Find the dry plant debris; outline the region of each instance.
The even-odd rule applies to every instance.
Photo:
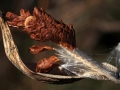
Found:
[[[36,79],[33,74],[37,74],[37,79],[38,79],[39,76],[39,80],[48,82],[57,83],[68,83],[73,82],[80,79],[85,78],[90,78],[98,80],[110,80],[115,82],[116,83],[120,83],[119,79],[118,78],[119,73],[117,68],[110,64],[105,62],[101,63],[95,61],[90,58],[85,54],[79,50],[77,49],[76,44],[75,36],[75,32],[72,25],[68,26],[61,21],[58,21],[53,18],[42,9],[38,9],[35,7],[32,14],[27,10],[21,9],[20,12],[20,16],[10,12],[7,13],[6,16],[9,20],[8,22],[7,20],[8,25],[13,27],[22,28],[29,34],[32,39],[43,42],[47,41],[51,41],[54,42],[60,46],[60,49],[57,49],[53,47],[47,46],[42,46],[34,45],[30,48],[30,52],[33,54],[38,54],[36,53],[48,50],[54,50],[58,52],[59,53],[59,57],[55,56],[51,56],[43,59],[38,62],[36,68],[36,72],[33,72],[28,69],[24,65],[21,60],[16,62],[22,62],[20,63],[14,63],[16,67],[22,71],[27,75],[35,79]],[[68,76],[44,74],[41,73],[47,73],[56,65],[54,64],[60,60],[61,60],[65,63],[59,66],[62,66],[62,70],[65,69],[75,75]],[[13,47],[14,45],[12,38],[9,40],[9,37],[13,37],[10,34],[9,28],[7,26],[7,30],[9,31],[3,31],[2,29],[4,43],[5,47],[7,47],[8,50],[6,51],[8,55],[8,51],[10,50],[11,52],[11,48],[12,46],[12,53],[16,55],[17,51],[15,51],[16,53],[13,52],[16,48],[17,47]],[[9,56],[7,57],[13,61],[17,61],[14,59],[19,59],[17,58],[10,57]],[[6,28],[4,27],[6,26],[2,25],[1,29]],[[17,64],[21,67],[16,66]],[[11,45],[11,41],[12,43],[13,45]],[[9,41],[6,40],[7,38]],[[59,70],[61,71],[60,67]]]
[[[58,21],[56,20],[48,14],[41,8],[42,9],[39,9],[35,7],[33,11],[33,14],[29,14],[31,13],[27,10],[21,9],[20,12],[20,16],[17,15],[11,12],[7,12],[6,17],[11,21],[8,21],[8,25],[11,26],[15,27],[22,28],[29,34],[32,39],[43,42],[47,41],[51,41],[68,48],[72,50],[76,47],[75,32],[72,25],[68,26],[61,21]],[[56,58],[55,60],[50,57],[48,58],[43,59],[43,61],[38,62],[36,69],[36,72],[39,72],[40,70],[40,68],[44,69],[48,69],[56,62],[60,59],[54,56],[53,56],[51,56]],[[33,54],[38,54],[36,53],[44,51],[49,50],[53,50],[53,48],[49,46],[43,46],[35,45],[30,48],[30,52]],[[49,71],[47,70],[41,70],[44,71]],[[41,64],[45,64],[44,66]],[[44,67],[45,65],[46,67],[46,68]]]
[[[67,47],[71,49],[75,48],[76,47],[75,32],[71,23],[70,26],[69,26],[65,24],[61,21],[58,21],[56,20],[48,14],[41,8],[40,10],[35,7],[33,11],[33,14],[29,14],[31,13],[27,10],[21,9],[20,12],[20,16],[17,15],[11,12],[8,12],[6,15],[6,17],[10,20],[12,21],[8,21],[8,25],[11,26],[15,26],[19,28],[22,28],[31,36],[29,37],[35,40],[43,42],[48,41],[49,41],[49,40],[54,42],[58,44],[60,44],[65,47]]]
[[[25,63],[24,64],[20,56],[19,55],[17,47],[14,42],[13,38],[12,37],[12,33],[11,35],[10,28],[8,26],[7,22],[3,20],[5,19],[2,18],[2,16],[1,14],[0,21],[0,26],[2,33],[3,42],[6,55],[12,64],[16,67],[27,76],[33,79],[43,82],[55,84],[63,84],[72,83],[81,79],[82,79],[82,77],[74,76],[57,75],[56,75],[41,73],[37,73],[29,69]]]

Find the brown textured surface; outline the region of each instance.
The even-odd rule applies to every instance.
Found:
[[[55,56],[51,56],[47,58],[45,58],[43,59],[38,62],[36,68],[36,72],[47,72],[51,69],[53,64],[58,61],[60,61],[58,60],[60,59]]]
[[[43,42],[47,41],[51,41],[56,43],[57,44],[61,45],[70,49],[71,50],[72,50],[76,47],[75,32],[72,25],[68,26],[61,21],[63,20],[59,21],[56,20],[48,14],[41,8],[40,10],[35,7],[32,14],[27,10],[21,9],[20,12],[20,16],[17,15],[11,12],[7,12],[6,17],[9,19],[8,24],[10,26],[16,27],[18,28],[22,28],[29,34],[32,39]],[[60,60],[57,57],[53,56],[52,56],[48,58],[45,58],[41,60],[37,63],[36,70],[38,72],[46,72],[51,69],[48,68],[53,68],[54,63]],[[53,48],[49,46],[46,46],[34,45],[29,49],[32,54],[37,54],[38,52],[42,52],[48,50],[53,50]]]
[[[29,51],[33,54],[37,54],[37,53],[49,50],[53,50],[53,48],[49,46],[43,46],[37,45],[33,45],[33,46],[29,48]]]
[[[73,28],[72,24],[69,26],[68,26],[61,21],[58,21],[56,20],[48,14],[41,8],[40,10],[35,7],[33,11],[33,14],[29,14],[31,13],[27,10],[21,9],[20,12],[20,16],[17,15],[13,13],[9,12],[6,15],[6,17],[10,20],[12,21],[8,21],[9,26],[14,26],[20,28],[24,28],[25,31],[27,31],[27,33],[31,36],[29,37],[35,40],[44,42],[47,41],[51,40],[52,41],[58,44],[60,44],[71,49],[75,48],[76,47],[75,32]]]
[[[19,55],[18,50],[13,40],[12,35],[8,26],[6,22],[0,17],[1,28],[2,32],[3,42],[6,55],[10,61],[11,61],[13,65],[27,76],[38,81],[46,82],[47,83],[58,84],[62,84],[71,83],[79,80],[82,78],[75,76],[71,76],[73,77],[69,76],[64,76],[59,74],[55,75],[41,73],[37,73],[31,70],[24,64]],[[54,56],[50,58],[54,61],[52,62],[55,62],[57,58],[55,58]],[[9,75],[8,78],[12,76],[10,75]],[[43,66],[42,68],[44,68]],[[46,68],[45,70],[47,70]],[[44,60],[43,61],[44,63]]]

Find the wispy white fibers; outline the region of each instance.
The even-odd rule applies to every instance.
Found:
[[[115,60],[116,67],[119,69],[120,69],[120,43],[118,43],[118,44],[110,53],[109,57],[107,59],[108,64],[109,63],[113,60]]]
[[[117,78],[118,72],[117,68],[108,63],[105,62],[103,63],[98,62],[92,59],[84,53],[81,51],[77,49],[72,50],[74,51],[68,49],[61,46],[58,48],[53,49],[56,51],[58,56],[63,63],[62,65],[61,63],[61,67],[62,67],[72,73],[76,75],[81,77],[82,76],[84,78],[90,78],[100,80],[109,80],[113,81],[117,83],[120,83],[120,82]]]
[[[120,42],[116,48],[115,47],[116,53],[116,65],[119,69],[120,67]]]

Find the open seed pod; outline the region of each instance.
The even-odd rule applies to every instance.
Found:
[[[59,45],[61,45],[66,48],[70,48],[68,49],[72,50],[77,47],[76,46],[75,32],[71,23],[70,27],[61,21],[56,20],[42,9],[43,8],[39,9],[35,7],[32,14],[27,10],[21,9],[20,11],[20,15],[17,15],[11,12],[7,12],[6,14],[6,18],[9,20],[7,22],[9,26],[20,28],[24,29],[29,35],[31,39],[42,42],[49,41],[51,41]],[[59,59],[59,58],[55,56],[50,56],[52,57],[45,58],[41,60],[37,63],[36,70],[36,72],[47,72],[51,70],[51,68],[55,68],[53,67],[57,65],[53,65],[60,60]],[[32,54],[36,54],[40,52],[42,52],[48,50],[54,50],[54,48],[49,46],[46,46],[34,45],[29,49]]]
[[[0,19],[2,32],[4,45],[6,54],[10,61],[20,70],[25,74],[30,77],[37,80],[50,83],[58,84],[62,84],[71,83],[79,80],[83,78],[89,78],[97,80],[110,80],[116,83],[120,84],[119,77],[119,73],[118,69],[114,66],[106,62],[98,62],[94,60],[81,51],[77,48],[76,47],[75,32],[72,26],[73,25],[68,26],[61,21],[58,21],[53,18],[48,14],[41,8],[40,10],[35,7],[32,14],[27,10],[21,9],[20,12],[20,16],[10,12],[7,13],[6,16],[9,20],[10,21],[5,22],[2,18]],[[57,57],[55,56],[51,56],[47,58],[45,58],[38,62],[36,68],[36,72],[27,66],[27,64],[23,63],[18,53],[18,51],[16,45],[15,45],[10,32],[8,25],[10,26],[24,29],[30,36],[30,38],[41,42],[50,41],[56,43],[59,47],[60,48],[56,48],[47,46],[42,46],[34,45],[30,48],[30,52],[33,54],[44,51],[49,50],[54,50],[58,53]],[[59,60],[63,62],[63,64],[57,63]],[[31,64],[31,66],[35,66],[33,65]]]
[[[55,75],[51,74],[47,73],[49,74],[41,73],[37,73],[29,69],[28,66],[25,65],[25,62],[24,64],[20,56],[19,55],[17,47],[14,42],[11,34],[10,29],[8,26],[7,22],[2,19],[4,18],[0,17],[0,25],[1,23],[0,28],[1,26],[3,40],[5,52],[8,58],[12,63],[15,67],[16,67],[22,72],[29,77],[36,80],[48,83],[57,84],[65,84],[74,82],[79,80],[83,78],[79,76],[80,77],[76,76],[60,75]],[[61,71],[58,67],[58,71],[60,71],[61,73]],[[16,18],[16,15],[15,16]]]

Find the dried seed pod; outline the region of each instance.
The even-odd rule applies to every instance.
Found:
[[[52,56],[48,58],[44,58],[43,60],[39,61],[36,67],[36,72],[48,72],[51,68],[55,62],[59,61],[59,57],[63,62],[64,63],[59,66],[62,67],[66,70],[76,75],[80,78],[90,78],[98,80],[110,80],[120,84],[119,76],[119,72],[117,68],[110,64],[105,62],[106,63],[102,63],[95,61],[79,50],[74,47],[76,47],[75,38],[75,33],[72,25],[68,26],[62,22],[60,22],[54,19],[48,14],[45,13],[43,9],[38,10],[37,8],[34,8],[33,14],[32,16],[29,12],[22,9],[20,12],[20,14],[21,16],[12,15],[14,16],[9,15],[9,12],[6,16],[10,19],[14,19],[10,22],[7,23],[10,25],[19,27],[23,27],[25,31],[27,31],[32,39],[40,41],[46,41],[50,40],[58,44],[61,44],[61,48],[54,48],[54,50],[58,52],[58,59],[56,56]],[[5,46],[7,50],[5,50],[7,55],[14,65],[17,67],[27,75],[32,76],[33,74],[35,75],[39,73],[35,73],[35,74],[28,69],[27,69],[23,63],[20,59],[13,41],[10,42],[10,38],[12,40],[11,36],[9,32],[8,27],[6,30],[2,30],[3,34],[3,39]],[[43,46],[40,50],[36,49],[39,51],[44,51],[44,47]],[[53,81],[55,78],[53,78],[56,75],[52,75],[52,77]],[[63,80],[62,78],[61,81],[62,81],[67,78],[65,76]],[[4,29],[5,26],[8,26],[6,25],[0,29]],[[36,50],[34,46],[32,49],[35,50]],[[73,78],[75,76],[73,76],[69,78]],[[50,79],[49,77],[47,80]],[[9,48],[13,47],[12,48],[12,49]],[[19,65],[22,64],[22,66]],[[9,17],[11,16],[12,18]],[[69,48],[64,48],[67,47]],[[18,62],[20,63],[15,63]],[[12,51],[12,55],[11,53]],[[17,62],[16,60],[17,58]]]
[[[25,65],[22,61],[21,57],[19,55],[17,47],[15,44],[13,39],[9,28],[7,23],[5,22],[7,21],[2,20],[4,19],[0,17],[1,28],[3,40],[4,47],[7,58],[8,56],[8,61],[9,59],[11,63],[12,62],[13,65],[27,76],[31,78],[32,79],[36,79],[34,80],[40,81],[45,83],[56,84],[66,84],[75,82],[82,79],[82,77],[74,76],[64,76],[67,74],[65,74],[60,75],[62,74],[58,72],[61,70],[58,69],[57,73],[55,72],[54,71],[55,75],[41,73],[37,73],[33,71],[34,70],[28,68],[28,65]],[[31,66],[35,66],[33,64],[33,62]],[[0,16],[2,16],[1,14]]]
[[[73,50],[76,47],[75,32],[72,25],[68,26],[61,21],[58,21],[56,20],[48,14],[41,8],[42,9],[38,9],[35,7],[33,11],[33,14],[29,14],[31,13],[27,10],[21,9],[20,12],[20,16],[17,15],[13,13],[9,12],[6,15],[7,18],[11,20],[12,21],[8,21],[9,26],[11,26],[21,28],[21,27],[24,28],[25,31],[27,31],[27,33],[31,36],[29,37],[35,40],[42,41],[42,42],[51,40],[52,41],[58,44],[60,44]]]
[[[61,45],[70,49],[71,50],[72,50],[76,47],[75,32],[72,25],[68,26],[61,21],[58,21],[56,20],[48,14],[41,8],[42,9],[38,9],[35,7],[33,11],[33,14],[29,14],[31,13],[27,10],[21,9],[20,12],[20,16],[17,15],[13,13],[9,12],[6,15],[7,18],[11,20],[9,22],[8,20],[8,25],[11,26],[15,27],[22,28],[29,34],[32,39],[43,42],[51,40],[49,41],[51,41]],[[54,57],[49,57],[51,58],[46,58],[38,62],[38,64],[36,68],[37,72],[41,70],[40,69],[43,71],[47,69],[48,71],[48,67],[51,68],[53,64],[59,60],[60,59],[55,59],[54,61]],[[32,54],[38,54],[36,53],[48,50],[52,50],[54,49],[48,46],[42,46],[34,45],[29,49]],[[44,63],[44,68],[43,66]]]

